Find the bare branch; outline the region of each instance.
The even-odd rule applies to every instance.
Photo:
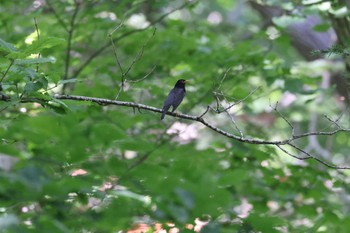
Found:
[[[300,157],[296,155],[293,154],[285,149],[284,149],[282,145],[276,145],[279,149],[290,156],[299,160],[304,160],[311,159],[313,158],[309,156],[305,157]]]
[[[147,78],[147,76],[148,78],[150,74],[153,73],[153,72],[157,66],[155,64],[152,69],[149,71],[151,72],[149,72],[141,78],[136,80],[127,80],[128,83],[135,83],[140,82]]]
[[[67,45],[65,62],[64,67],[64,75],[63,80],[67,80],[69,77],[69,70],[71,55],[72,45],[73,33],[75,29],[75,23],[76,17],[80,8],[80,3],[76,0],[74,2],[75,4],[74,11],[70,21],[69,27],[67,31],[68,32]],[[64,84],[62,88],[62,93],[65,93],[66,87],[67,89],[67,84]]]
[[[215,111],[217,110],[213,109],[209,104],[206,109],[202,114],[198,116],[198,118],[202,118],[203,116],[207,114],[210,109],[214,111]]]
[[[315,160],[320,163],[327,167],[340,170],[350,169],[350,167],[344,166],[338,166],[330,164],[314,156],[310,153],[305,150],[298,147],[291,143],[288,143],[288,145],[294,148],[302,154],[306,155],[306,157],[300,157],[290,152],[285,149],[280,145],[276,145],[278,148],[286,154],[290,156],[299,160],[304,160],[311,159]]]
[[[113,33],[117,31],[124,25],[122,21],[118,26],[109,33],[110,38],[111,37]]]
[[[151,22],[147,27],[140,29],[136,29],[126,32],[118,37],[114,39],[114,43],[121,40],[122,39],[133,34],[147,30],[163,20],[165,18],[176,11],[179,10],[183,9],[190,5],[196,4],[199,1],[187,1],[178,7],[173,9],[168,12],[165,13],[158,18]],[[109,42],[99,48],[93,53],[89,56],[85,62],[81,64],[82,65],[78,68],[76,70],[73,74],[73,77],[77,77],[90,63],[106,49],[110,46]]]
[[[122,75],[125,76],[129,73],[132,68],[136,63],[139,59],[140,60],[144,52],[145,47],[154,36],[156,31],[156,29],[155,27],[151,37],[144,43],[142,47],[139,51],[135,58],[134,58],[132,62],[129,66],[125,73]]]
[[[232,123],[236,129],[239,133],[241,138],[244,138],[244,134],[243,133],[238,126],[235,121],[233,116],[227,111],[229,110],[225,111],[229,117]]]
[[[236,105],[237,105],[244,101],[248,98],[260,88],[260,86],[258,86],[245,97],[242,99],[234,103],[228,105],[228,106],[221,110],[219,110],[218,108],[217,113],[221,113],[226,111],[230,109]],[[213,92],[215,96],[217,95],[225,97],[225,95],[223,93]]]
[[[326,115],[323,116],[327,119],[327,120],[331,122],[331,125],[328,127],[332,127],[330,126],[334,125],[338,128],[341,128],[339,124],[338,123],[343,115],[342,113],[336,120],[332,120],[331,118]]]
[[[243,133],[240,132],[240,136],[235,135],[217,127],[203,118],[203,116],[212,108],[208,106],[206,111],[199,116],[171,112],[167,112],[167,116],[168,115],[179,118],[198,122],[204,125],[208,128],[211,129],[217,133],[237,141],[250,144],[263,145],[269,145],[278,147],[282,151],[288,155],[300,160],[312,159],[330,168],[337,169],[349,169],[350,171],[350,166],[337,166],[330,164],[295,145],[293,143],[296,139],[306,138],[310,136],[327,136],[334,135],[341,132],[345,132],[350,133],[350,128],[340,128],[332,131],[320,132],[311,132],[298,135],[294,135],[288,139],[278,140],[267,140],[256,138],[243,137]],[[129,102],[121,101],[99,98],[82,96],[68,95],[64,95],[56,94],[54,98],[63,100],[84,101],[95,103],[102,105],[111,105],[129,107],[135,109],[142,109],[153,112],[162,113],[162,109],[146,105],[133,102]],[[297,156],[282,147],[287,145],[293,148],[302,154],[304,154],[306,157]],[[24,102],[36,102],[49,101],[33,98],[23,98],[19,101]]]
[[[270,107],[286,122],[290,127],[292,131],[292,136],[296,135],[295,134],[295,129],[294,127],[288,119],[287,121],[287,118],[279,111],[277,107],[278,107],[278,100],[275,105],[276,106],[272,106],[270,102]]]
[[[245,137],[244,136],[243,133],[240,129],[236,123],[234,118],[232,114],[230,114],[229,110],[234,106],[238,103],[236,103],[230,104],[228,108],[227,106],[226,109],[220,102],[220,101],[219,97],[215,94],[214,94],[216,101],[216,108],[215,112],[218,114],[224,112],[227,114],[235,128],[239,133],[241,138]],[[220,88],[223,82],[226,77],[228,72],[231,69],[227,69],[223,77],[220,82],[218,89]],[[225,97],[224,94],[220,93],[220,95],[224,96],[224,99],[228,102]],[[218,108],[220,108],[220,106],[225,109],[221,110]],[[243,101],[244,100],[240,100],[239,103]],[[243,99],[245,99],[249,96],[248,94],[248,96]]]
[[[220,79],[219,87],[218,85],[217,89],[220,90],[221,86],[226,78],[228,73],[231,69],[232,68],[228,68],[225,72],[221,80]]]
[[[115,31],[119,30],[123,24],[123,22],[122,22],[108,35],[111,41],[112,46],[115,58],[116,58],[117,64],[119,68],[122,75],[122,84],[123,82],[123,76],[124,72],[122,66],[118,57],[118,55],[114,40],[113,41],[112,35]]]
[[[249,138],[244,138],[238,137],[221,129],[216,127],[205,120],[200,116],[197,116],[179,113],[171,112],[167,112],[167,115],[180,118],[199,122],[218,133],[238,141],[245,142],[251,144],[276,145],[285,145],[297,139],[299,139],[313,135],[334,135],[340,132],[350,132],[350,129],[341,128],[333,131],[325,132],[311,132],[298,135],[295,135],[288,139],[271,141]],[[137,108],[146,110],[154,112],[162,113],[162,109],[150,106],[137,103],[113,100],[100,98],[80,96],[70,95],[62,95],[56,94],[53,98],[60,99],[92,102],[103,105],[113,105],[129,107]]]
[[[159,149],[163,146],[165,145],[166,140],[160,140],[160,143],[156,143],[156,146],[152,149],[144,154],[138,159],[127,168],[127,172],[128,172],[141,164],[147,159],[148,159],[151,154]],[[163,136],[165,133],[164,131]]]
[[[121,81],[120,88],[117,94],[115,99],[119,99],[118,98],[120,94],[124,89],[125,83],[128,82],[129,82],[126,78],[127,75],[135,64],[136,64],[136,62],[140,60],[144,52],[145,47],[154,36],[156,31],[156,29],[155,27],[151,37],[145,42],[141,48],[138,53],[135,57],[132,62],[126,70],[125,73],[118,56],[117,49],[115,45],[114,41],[112,37],[112,34],[119,29],[122,25],[122,22],[117,28],[112,31],[109,35],[113,49],[114,54],[116,59],[116,61],[121,73]],[[154,67],[151,72],[147,74],[143,78],[139,79],[142,80],[149,76],[149,74],[156,68]],[[138,81],[134,81],[132,82],[136,82]]]
[[[329,164],[326,162],[314,156],[308,152],[290,143],[287,144],[289,145],[297,150],[303,154],[304,154],[309,157],[326,166],[327,167],[335,169],[341,169],[345,170],[346,169],[350,169],[350,167],[344,166],[337,166]]]
[[[298,139],[311,136],[329,136],[334,135],[341,132],[350,132],[350,129],[342,128],[341,128],[331,131],[312,132],[309,132],[293,136],[290,140],[292,141]]]
[[[118,66],[121,73],[121,82],[120,87],[115,99],[116,99],[120,96],[119,95],[124,88],[124,73],[123,68],[119,59],[117,51],[117,48],[114,41],[112,37],[112,34],[121,28],[123,24],[123,22],[122,22],[107,36],[109,36],[112,46],[114,55]]]
[[[50,0],[46,0],[47,5],[48,5],[50,10],[52,11],[56,18],[59,23],[64,28],[67,33],[68,31],[68,26],[66,24],[62,19],[59,14],[58,14],[56,10],[52,5]]]

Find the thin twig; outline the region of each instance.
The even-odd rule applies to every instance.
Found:
[[[334,125],[338,128],[341,128],[339,124],[338,123],[341,118],[343,114],[341,114],[336,120],[332,120],[331,118],[326,115],[324,115],[325,118],[332,123],[328,128],[332,126],[333,125]]]
[[[299,160],[304,160],[311,159],[313,158],[309,156],[305,157],[300,157],[296,155],[293,154],[282,147],[282,145],[276,145],[279,149],[290,156]]]
[[[270,101],[269,99],[269,104],[272,109],[287,123],[290,127],[292,131],[292,136],[296,135],[295,134],[295,129],[293,125],[291,123],[278,109],[278,100],[275,105],[276,106],[272,106],[271,102]]]
[[[65,62],[64,67],[64,75],[63,80],[67,80],[69,76],[69,71],[71,55],[72,45],[72,40],[74,31],[76,26],[75,23],[76,17],[78,13],[80,7],[80,3],[76,0],[74,1],[75,5],[73,15],[72,15],[69,26],[68,31],[67,45]],[[67,84],[64,84],[62,88],[62,93],[65,93],[66,87],[67,89]]]
[[[34,18],[34,22],[37,35],[38,42],[40,40],[40,36],[37,22],[35,16]],[[39,63],[37,63],[36,72],[40,71],[39,70]],[[39,52],[37,56],[38,60],[39,59],[41,55],[40,52]]]
[[[162,147],[162,146],[166,144],[164,143],[167,141],[163,140],[161,143],[157,143],[155,147],[151,150],[147,152],[133,163],[127,168],[127,172],[128,172],[141,164],[147,159],[148,159],[151,154]]]
[[[116,58],[117,64],[123,77],[124,72],[122,66],[118,57],[117,49],[116,48],[115,43],[112,37],[112,34],[118,30],[123,26],[123,22],[121,22],[116,28],[112,30],[112,32],[108,35],[110,39],[112,46],[115,58]],[[122,81],[123,83],[123,80]]]
[[[199,1],[186,1],[186,2],[178,7],[173,9],[168,12],[165,13],[150,23],[148,26],[141,29],[137,29],[131,30],[125,33],[114,39],[114,43],[115,43],[126,37],[139,32],[145,31],[152,27],[163,20],[165,18],[176,11],[183,9],[188,6],[196,4]],[[89,56],[85,62],[78,68],[76,70],[73,74],[73,77],[77,77],[88,65],[106,49],[110,46],[109,42],[102,46]]]
[[[345,170],[350,169],[350,167],[344,166],[340,166],[332,165],[314,156],[310,153],[305,150],[298,147],[291,143],[286,144],[294,148],[302,154],[306,155],[308,157],[301,157],[297,156],[286,150],[280,145],[277,144],[276,146],[282,151],[288,155],[299,160],[304,160],[311,159],[315,160],[320,163],[327,167],[340,170]]]
[[[144,50],[146,46],[154,36],[156,32],[156,28],[154,28],[152,35],[143,45],[141,49],[140,49],[138,53],[135,57],[132,62],[129,66],[124,74],[124,77],[129,73],[132,68],[136,63],[139,59],[140,60],[143,55],[144,51]]]
[[[14,63],[15,61],[16,60],[12,59],[11,58],[10,63],[3,75],[0,81],[0,85],[6,76],[8,72]]]
[[[290,140],[294,140],[306,137],[313,136],[331,136],[336,134],[340,132],[350,132],[350,129],[342,128],[337,129],[332,131],[327,131],[313,132],[309,132],[293,136]]]
[[[232,68],[228,68],[225,72],[221,80],[220,81],[219,86],[218,84],[217,90],[220,90],[221,86],[226,78],[228,73],[231,69]]]
[[[139,79],[133,80],[129,80],[128,78],[127,82],[130,83],[135,83],[140,82],[147,78],[147,76],[148,78],[150,74],[153,73],[153,72],[157,66],[155,64],[152,69],[145,75],[141,78]]]
[[[223,111],[227,114],[231,121],[234,126],[239,133],[241,138],[245,137],[242,131],[238,126],[234,118],[229,112],[229,111],[233,106],[237,104],[238,103],[230,104],[232,105],[228,108],[226,108],[221,104],[219,99],[217,95],[214,95],[216,100],[216,110],[215,112],[219,114],[223,112],[219,109],[220,107],[220,106],[225,109]],[[229,70],[228,68],[224,75],[223,79],[222,79],[220,84],[219,87],[220,87],[227,74],[227,73]],[[226,101],[227,101],[225,97],[224,97]],[[247,97],[243,98],[246,99]],[[241,101],[243,101],[242,99]]]
[[[227,111],[225,111],[229,117],[232,123],[235,127],[236,129],[239,133],[241,138],[244,138],[244,134],[243,133],[238,126],[235,121],[233,116]]]
[[[261,87],[259,86],[258,86],[245,97],[234,103],[228,105],[228,106],[221,110],[218,109],[217,112],[219,114],[224,112],[239,104],[244,101],[254,93]],[[218,94],[224,96],[225,99],[225,95],[221,93],[214,92],[214,95]]]
[[[48,5],[50,10],[52,11],[56,18],[59,23],[63,27],[66,32],[68,32],[68,27],[65,22],[64,22],[60,16],[60,14],[58,14],[56,10],[52,5],[50,0],[46,0],[47,5]]]
[[[124,70],[121,64],[120,60],[118,56],[117,49],[115,45],[114,41],[112,38],[112,34],[116,31],[121,27],[121,23],[117,28],[112,31],[109,35],[113,49],[114,54],[115,58],[120,70],[121,74],[121,81],[120,88],[117,94],[115,99],[118,99],[120,93],[124,91],[124,87],[126,82],[130,82],[126,79],[126,77],[136,63],[136,62],[140,60],[144,52],[145,47],[154,36],[156,31],[156,29],[155,27],[151,37],[144,43],[139,51],[131,63],[128,67],[124,73],[123,69]],[[143,79],[147,77],[149,75],[146,75]],[[154,68],[153,71],[155,68],[154,66]]]
[[[297,150],[303,154],[308,155],[306,156],[310,157],[320,163],[326,166],[327,167],[335,169],[341,169],[345,170],[346,169],[350,169],[350,167],[344,166],[337,166],[329,164],[326,162],[314,156],[308,152],[290,143],[287,144],[289,145]]]
[[[159,149],[163,147],[162,146],[166,145],[166,142],[169,140],[165,140],[164,137],[166,134],[167,129],[166,129],[159,135],[161,136],[157,138],[157,141],[156,146],[144,154],[130,165],[127,169],[125,174],[120,178],[122,178],[129,172],[136,167],[140,165],[150,157],[150,155]]]
[[[214,95],[216,102],[216,111],[214,112],[219,113],[220,112],[219,109],[220,105],[221,107],[220,100],[217,95],[214,94]]]
[[[201,119],[204,115],[206,115],[209,110],[211,107],[212,106],[208,105],[205,111],[200,115],[197,117]]]

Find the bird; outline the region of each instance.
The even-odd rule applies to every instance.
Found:
[[[171,106],[172,106],[172,112],[174,112],[180,104],[185,96],[186,92],[185,87],[186,82],[188,82],[188,81],[183,79],[179,79],[176,83],[174,87],[170,92],[167,97],[164,103],[162,110],[161,120],[163,120],[165,116],[165,115]]]

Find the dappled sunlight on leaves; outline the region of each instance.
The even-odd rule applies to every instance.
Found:
[[[348,58],[349,19],[345,17],[347,6],[339,1],[264,1],[264,5],[257,1],[201,0],[157,1],[58,1],[3,1],[0,10],[0,116],[0,232],[96,232],[161,233],[198,232],[205,233],[257,232],[280,233],[303,232],[347,232],[350,227],[349,185],[350,145]],[[169,112],[165,120],[160,121],[161,108],[171,87],[179,79],[189,80],[184,100],[174,113]]]

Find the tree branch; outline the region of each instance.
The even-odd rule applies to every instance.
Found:
[[[63,80],[67,80],[69,77],[69,70],[71,55],[72,45],[73,33],[75,29],[75,25],[76,17],[78,13],[80,6],[80,2],[79,2],[76,0],[74,2],[75,5],[73,14],[71,18],[69,26],[68,31],[67,45],[65,62],[64,69],[64,75]],[[65,93],[65,91],[67,87],[67,83],[65,83],[62,88],[62,93]]]
[[[125,73],[120,60],[118,57],[117,48],[112,37],[113,33],[119,29],[122,25],[122,22],[120,25],[109,34],[109,38],[110,38],[113,50],[115,56],[116,62],[120,70],[121,76],[121,80],[120,87],[115,99],[118,99],[120,93],[124,91],[124,87],[126,82],[130,82],[126,78],[128,74],[136,63],[136,62],[140,60],[143,55],[145,47],[154,36],[156,31],[156,29],[155,27],[152,35],[143,45],[131,63],[131,64],[127,67]],[[140,79],[142,80],[146,77],[148,77],[148,73],[144,78]]]
[[[48,5],[49,10],[51,10],[56,18],[59,24],[61,24],[61,25],[66,32],[68,32],[68,28],[66,24],[63,20],[60,15],[56,10],[51,3],[51,1],[50,0],[46,0],[46,4]]]
[[[250,144],[263,145],[271,145],[276,146],[280,149],[285,153],[295,158],[304,160],[305,159],[313,159],[330,168],[339,169],[350,169],[350,167],[344,166],[338,166],[332,165],[312,155],[308,152],[292,144],[295,140],[312,136],[329,136],[334,135],[341,132],[349,132],[350,134],[350,129],[342,128],[338,128],[332,131],[318,132],[310,132],[302,134],[294,135],[287,139],[281,140],[275,140],[273,141],[254,138],[250,138],[241,136],[237,136],[231,133],[217,127],[203,118],[204,114],[197,116],[179,113],[167,112],[167,116],[168,115],[179,118],[198,122],[202,124],[211,129],[217,133],[237,141]],[[149,111],[158,113],[162,113],[162,109],[146,105],[133,102],[129,102],[121,101],[99,98],[82,96],[68,95],[62,95],[56,94],[53,98],[64,100],[84,101],[96,103],[102,105],[112,105],[128,107],[139,109],[143,109]],[[282,148],[283,145],[288,145],[305,155],[308,157],[302,158],[296,156]],[[204,111],[207,112],[209,107]]]
[[[198,1],[187,1],[181,5],[180,6],[169,11],[160,16],[149,24],[147,27],[140,29],[136,29],[126,32],[118,37],[117,37],[112,41],[115,43],[126,37],[138,32],[141,32],[147,30],[163,20],[165,18],[174,12],[178,10],[184,9],[186,7],[190,5],[196,4]],[[106,49],[112,44],[108,42],[107,42],[99,48],[87,58],[88,59],[77,68],[73,75],[73,77],[77,77],[90,63]]]

